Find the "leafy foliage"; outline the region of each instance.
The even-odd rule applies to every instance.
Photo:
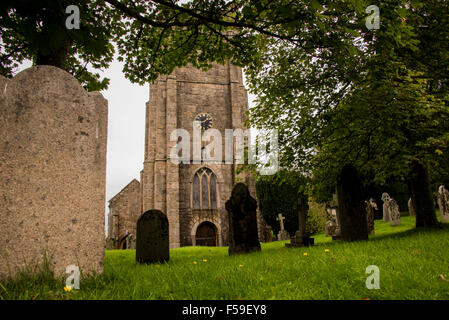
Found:
[[[280,224],[277,220],[279,212],[285,217],[284,224],[286,230],[293,236],[298,228],[298,201],[299,197],[304,197],[304,193],[306,184],[306,179],[300,173],[296,172],[279,171],[276,175],[268,176],[261,176],[256,182],[256,193],[260,212],[265,221],[271,226],[276,235],[280,229]]]

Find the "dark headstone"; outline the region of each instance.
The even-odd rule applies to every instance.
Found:
[[[140,263],[157,263],[167,261],[169,260],[169,229],[168,220],[165,214],[158,210],[149,210],[142,214],[137,221],[137,228],[136,232],[137,236],[136,241],[136,261]]]
[[[363,196],[363,187],[359,178],[358,173],[354,166],[350,165],[346,165],[342,170],[339,178],[337,182],[337,190],[339,209],[337,212],[341,231],[341,239],[344,241],[368,240],[368,233],[365,204]]]
[[[232,190],[231,198],[227,201],[225,205],[229,218],[229,255],[252,252],[261,250],[261,248],[258,237],[257,222],[257,213],[256,215],[257,204],[256,200],[252,198],[246,185],[242,183],[237,183]]]
[[[412,203],[416,211],[416,227],[430,226],[438,224],[432,196],[428,173],[425,167],[421,163],[417,162],[412,162],[409,178],[409,186],[411,194]]]

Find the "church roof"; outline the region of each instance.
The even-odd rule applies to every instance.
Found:
[[[140,184],[140,182],[136,179],[134,179],[129,183],[120,191],[113,197],[109,200],[109,204],[110,204],[121,197],[123,194],[127,193],[128,190],[137,183],[139,186]]]

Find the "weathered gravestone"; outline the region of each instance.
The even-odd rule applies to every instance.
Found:
[[[280,213],[276,219],[280,224],[280,230],[278,234],[278,240],[281,241],[290,240],[290,234],[285,230],[283,221],[285,220],[285,217]]]
[[[325,224],[325,236],[327,237],[336,235],[335,234],[336,228],[337,226],[335,220],[327,220]]]
[[[368,240],[368,234],[365,203],[363,199],[363,188],[356,169],[351,165],[346,165],[341,172],[337,184],[337,190],[339,210],[337,212],[341,230],[341,239],[347,241]]]
[[[230,199],[226,201],[225,206],[228,213],[229,223],[229,255],[252,252],[261,250],[261,248],[258,237],[257,224],[257,213],[256,215],[257,204],[256,200],[252,198],[246,185],[242,183],[238,183],[233,188]]]
[[[374,235],[375,231],[374,230],[374,209],[372,205],[369,201],[365,201],[366,206],[366,210],[367,226],[369,235]]]
[[[136,235],[136,261],[140,263],[159,263],[169,260],[169,225],[168,220],[165,214],[158,210],[148,210],[140,216],[137,222]]]
[[[297,232],[296,232],[294,237],[292,237],[291,242],[284,245],[287,247],[291,247],[308,246],[314,244],[314,239],[309,237],[306,230],[306,220],[307,212],[309,207],[306,201],[307,201],[305,197],[301,196],[298,200],[298,205],[299,227]]]
[[[439,187],[438,193],[439,205],[441,220],[442,221],[444,222],[449,221],[449,191],[445,188],[444,184]]]
[[[416,211],[415,209],[411,198],[409,198],[408,203],[408,207],[410,216],[414,216],[416,215]]]
[[[383,193],[381,197],[381,199],[383,202],[383,220],[384,222],[388,222],[389,220],[389,214],[388,210],[387,203],[390,198],[391,197],[387,194],[389,193]]]
[[[87,92],[72,75],[56,67],[42,65],[29,68],[8,79],[0,76],[0,263],[0,277],[15,276],[18,270],[42,264],[44,257],[48,258],[56,276],[66,276],[66,266],[75,265],[85,274],[103,273],[104,247],[104,220],[107,124],[107,102],[99,92]]]
[[[126,248],[129,249],[136,249],[136,240],[133,234],[129,234],[127,238],[126,239]]]
[[[393,226],[400,225],[401,223],[400,218],[400,214],[399,207],[396,201],[392,198],[390,198],[387,202],[387,209],[388,207],[390,225]]]

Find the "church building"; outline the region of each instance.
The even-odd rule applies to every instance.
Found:
[[[136,181],[129,185],[110,201],[108,237],[111,248],[124,248],[124,239],[135,234],[136,222],[132,225],[128,222],[135,219],[142,213],[150,209],[158,209],[166,214],[169,222],[170,248],[194,245],[223,246],[228,244],[228,218],[225,205],[237,180],[246,182],[255,198],[254,182],[243,176],[236,177],[237,164],[233,161],[225,163],[225,129],[245,129],[244,125],[247,118],[248,106],[247,92],[243,84],[242,69],[229,63],[224,65],[214,64],[212,68],[204,72],[190,66],[176,69],[171,75],[159,77],[150,87],[150,98],[146,106],[145,157],[138,191]],[[205,147],[211,142],[201,141],[201,160],[196,163],[192,161],[177,163],[171,159],[172,151],[180,141],[173,138],[172,133],[177,129],[184,129],[190,134],[190,156],[193,161],[193,131],[194,121],[201,126],[202,133],[213,128],[219,130],[222,136],[222,162],[204,160]],[[140,199],[140,208],[133,205],[135,199]],[[126,228],[120,225],[126,222]]]

